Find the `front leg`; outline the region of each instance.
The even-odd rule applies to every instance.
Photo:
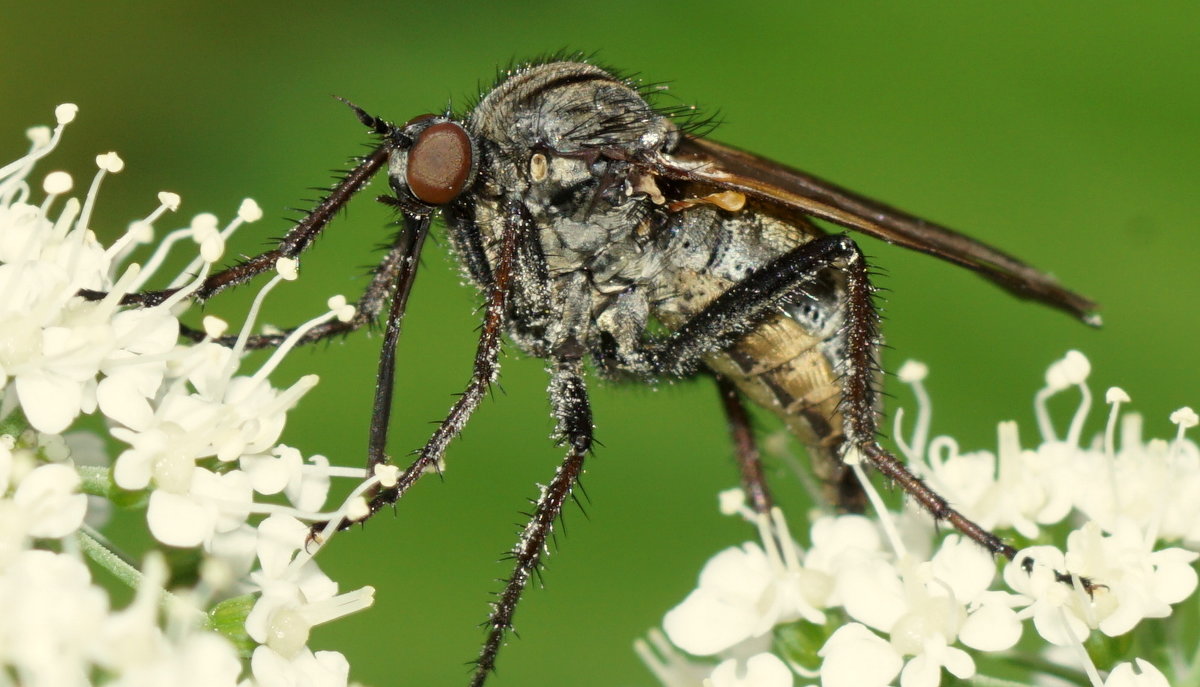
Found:
[[[489,285],[484,317],[470,382],[452,406],[446,417],[418,452],[416,458],[400,475],[396,485],[379,491],[369,500],[368,518],[389,504],[394,504],[424,473],[436,468],[451,440],[457,436],[499,374],[499,355],[506,311],[513,279],[515,258],[519,242],[526,239],[529,223],[519,202],[510,202],[506,209],[506,224],[498,263],[495,267],[493,283]],[[373,414],[368,469],[387,461],[383,451],[391,399],[390,383],[384,385],[381,379]],[[393,363],[381,359],[381,372]],[[349,520],[339,523],[339,528],[347,528],[353,523]],[[313,529],[318,531],[325,525],[318,523]]]

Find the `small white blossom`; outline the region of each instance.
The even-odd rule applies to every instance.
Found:
[[[743,660],[732,658],[720,663],[713,671],[708,680],[712,687],[791,687],[794,683],[794,676],[790,668],[778,657],[769,653],[760,653]]]
[[[884,687],[890,684],[901,671],[903,660],[887,641],[874,634],[862,624],[849,623],[836,630],[822,648],[819,655],[823,658],[820,671],[822,687]]]
[[[290,658],[284,657],[266,645],[255,649],[251,662],[252,671],[258,687],[344,687],[348,684],[349,664],[341,653],[332,651],[313,652],[306,648]]]
[[[1104,687],[1171,687],[1163,673],[1147,661],[1139,658],[1132,662],[1125,662],[1118,665],[1109,675],[1104,683]]]
[[[887,685],[938,687],[944,671],[963,681],[975,678],[978,652],[1015,652],[1027,620],[1046,644],[1043,660],[1059,662],[1095,687],[1160,687],[1172,681],[1143,658],[1113,666],[1106,682],[1083,647],[1093,630],[1114,637],[1137,632],[1152,619],[1192,624],[1176,628],[1181,635],[1193,635],[1199,614],[1194,604],[1181,603],[1197,592],[1200,554],[1182,546],[1200,543],[1200,449],[1184,433],[1199,421],[1186,408],[1171,415],[1178,428],[1172,440],[1143,440],[1141,416],[1119,412],[1128,395],[1114,387],[1105,396],[1111,407],[1105,432],[1088,443],[1082,433],[1092,396],[1087,384],[1091,366],[1082,354],[1073,351],[1052,366],[1034,402],[1040,443],[1024,449],[1016,422],[1000,422],[996,449],[964,452],[952,437],[929,437],[931,415],[922,366],[906,365],[900,376],[913,386],[918,403],[915,425],[908,437],[897,419],[896,438],[912,469],[970,519],[1010,541],[1016,534],[1065,542],[1065,547],[1031,546],[1003,564],[1004,588],[997,588],[996,560],[974,542],[953,533],[937,544],[927,514],[910,505],[900,517],[900,527],[889,523],[892,513],[877,512],[878,522],[860,516],[818,517],[810,531],[811,548],[804,554],[793,546],[792,555],[808,573],[823,573],[831,586],[828,594],[808,598],[828,623],[776,618],[774,629],[764,629],[772,603],[763,603],[769,544],[728,549],[709,561],[699,587],[663,621],[675,645],[697,655],[719,655],[708,680],[745,678],[747,657],[761,655],[771,638],[783,664],[802,677],[813,677],[813,637],[821,637],[819,676],[823,687]],[[1160,646],[1175,629],[1166,629],[1120,645],[1153,647],[1177,677],[1198,674],[1189,650]],[[647,658],[655,673],[669,687],[695,686],[696,663]],[[1055,426],[1046,401],[1065,390],[1080,399],[1066,431]],[[730,494],[721,496],[723,514],[746,515],[743,497]],[[1048,677],[1026,667],[1030,682],[1041,685]],[[671,648],[658,647],[658,655],[671,656]]]
[[[801,567],[794,554],[779,551],[796,546],[789,539],[776,544],[775,531],[768,528],[769,536],[762,546],[753,542],[725,550],[708,561],[701,573],[698,588],[664,618],[664,630],[675,644],[692,654],[701,655],[715,654],[748,640],[763,636],[777,624],[802,618],[813,623],[824,623],[824,614],[819,610],[830,592],[830,581],[826,573]]]
[[[77,471],[60,463],[39,466],[21,480],[12,498],[13,503],[17,506],[26,522],[28,535],[32,537],[61,538],[73,533],[81,526],[87,509],[87,497],[78,492],[81,481]]]
[[[98,243],[90,225],[101,180],[125,166],[115,152],[97,156],[98,171],[83,199],[57,200],[75,186],[69,174],[52,172],[41,185],[48,197],[38,206],[27,203],[34,164],[54,149],[77,108],[61,105],[56,129],[34,128],[30,153],[0,170],[0,419],[19,428],[0,439],[0,683],[40,687],[92,684],[94,678],[119,687],[181,686],[347,685],[349,668],[342,654],[307,647],[310,628],[372,605],[370,586],[342,595],[304,549],[309,528],[289,514],[321,521],[332,475],[362,479],[363,471],[332,467],[321,455],[306,461],[298,450],[277,444],[287,413],[318,380],[310,374],[284,390],[273,387],[267,378],[295,343],[291,338],[256,372],[238,375],[245,348],[181,342],[179,317],[236,226],[262,217],[254,201],[243,201],[236,219],[221,231],[214,215],[200,214],[186,230],[171,232],[145,265],[121,267],[138,245],[152,240],[154,222],[180,205],[178,194],[160,192],[158,209],[135,221],[108,249]],[[83,525],[90,497],[100,504],[88,518],[94,526],[112,505],[102,496],[121,489],[148,493],[148,500],[131,493],[124,501],[144,507],[147,529],[162,545],[203,549],[199,585],[166,594],[167,568],[160,557],[150,556],[141,574]],[[155,307],[121,307],[122,295],[146,287],[173,243],[188,236],[196,242],[200,255],[169,284],[177,293]],[[125,446],[112,466],[97,437],[77,432],[59,437],[78,417],[99,411]],[[250,618],[205,619],[218,594],[242,593],[254,580],[261,595]],[[110,609],[107,592],[92,581],[82,554],[138,591],[133,603],[121,610]],[[211,619],[221,631],[243,638],[245,630],[262,642],[246,669],[231,642],[205,627]],[[296,329],[301,333],[334,317],[353,316],[353,307],[335,296],[328,312]],[[271,281],[261,292],[238,340],[244,342]],[[282,494],[297,507],[254,501],[254,496]],[[83,298],[82,288],[103,293],[98,299]]]
[[[1092,606],[1096,613],[1094,626],[1109,636],[1125,634],[1145,618],[1167,617],[1171,612],[1170,606],[1190,597],[1197,587],[1197,572],[1191,564],[1200,557],[1198,553],[1175,547],[1154,551],[1147,550],[1145,533],[1129,520],[1125,520],[1110,535],[1105,535],[1096,523],[1090,522],[1068,535],[1065,568],[1076,574],[1103,582],[1104,587],[1094,592]]]

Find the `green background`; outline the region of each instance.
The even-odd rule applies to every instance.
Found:
[[[159,189],[181,192],[184,206],[172,227],[205,210],[229,218],[244,195],[259,200],[267,218],[243,231],[233,250],[252,253],[286,229],[282,217],[367,140],[360,127],[329,95],[342,95],[395,121],[473,97],[500,65],[562,48],[597,51],[602,61],[671,85],[675,97],[719,112],[724,122],[714,137],[784,161],[964,231],[1039,265],[1103,305],[1105,328],[1093,332],[1056,312],[1015,301],[970,273],[869,240],[864,248],[886,272],[887,368],[914,357],[931,364],[935,431],[955,433],[967,447],[994,446],[994,422],[1015,417],[1032,443],[1031,400],[1047,364],[1074,347],[1094,362],[1093,390],[1121,384],[1148,418],[1150,435],[1169,435],[1167,412],[1200,399],[1196,359],[1200,192],[1200,8],[1196,3],[878,3],[714,2],[492,3],[16,3],[6,0],[0,19],[0,151],[7,160],[25,149],[24,127],[51,122],[53,105],[75,101],[82,111],[50,165],[72,171],[83,186],[95,153],[117,149],[127,162],[126,172],[107,181],[93,225],[110,236],[153,208]],[[736,482],[712,385],[703,381],[655,388],[592,386],[599,448],[587,473],[588,517],[570,506],[561,553],[550,558],[545,589],[531,591],[516,617],[521,637],[501,654],[498,685],[652,685],[629,645],[687,593],[706,557],[751,535],[746,527],[716,512],[716,492]],[[355,678],[374,685],[463,684],[496,579],[508,573],[496,557],[511,546],[525,501],[555,468],[541,362],[512,354],[505,357],[502,386],[449,451],[446,480],[427,479],[391,514],[337,540],[322,556],[322,566],[347,589],[370,583],[378,589],[376,608],[317,631],[311,645],[346,652]],[[445,253],[443,241],[427,250],[401,344],[392,450],[397,456],[420,444],[466,380],[474,347],[476,297]],[[324,380],[293,414],[284,441],[351,466],[363,459],[378,336],[356,335],[341,343],[293,353],[276,384],[313,370]],[[389,215],[369,199],[383,188],[376,183],[305,259],[302,281],[275,292],[268,304],[271,321],[288,325],[317,313],[330,293],[355,294]],[[777,490],[801,526],[800,487],[775,464]],[[240,318],[251,289],[212,303],[210,311]],[[1075,399],[1057,404],[1064,426]]]

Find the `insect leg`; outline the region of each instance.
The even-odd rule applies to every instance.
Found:
[[[769,513],[772,506],[772,501],[764,474],[760,455],[750,422],[750,418],[735,385],[725,377],[717,375],[716,379],[718,390],[726,416],[733,443],[735,460],[741,475],[742,487],[754,510],[759,513]]]
[[[273,268],[279,258],[296,258],[309,247],[332,218],[386,163],[391,151],[391,144],[385,141],[365,157],[337,183],[310,213],[288,231],[277,247],[209,276],[193,296],[197,300],[203,301],[227,288],[241,284]],[[179,289],[166,290],[126,294],[120,302],[124,305],[138,305],[153,306],[161,303]],[[78,294],[90,301],[105,298],[105,292],[83,289]]]
[[[845,431],[848,444],[856,449],[877,469],[900,486],[938,521],[947,521],[957,530],[993,554],[999,554],[1010,560],[1016,556],[1016,549],[950,506],[947,500],[927,485],[878,442],[878,418],[874,380],[879,339],[877,328],[878,318],[873,299],[874,286],[870,283],[866,261],[858,247],[849,238],[844,238],[846,286],[846,367],[842,376],[843,394],[841,410],[845,419]]]
[[[1013,559],[1016,550],[948,505],[947,501],[909,471],[905,465],[878,443],[875,378],[877,373],[876,354],[879,343],[878,322],[866,260],[853,240],[841,234],[819,237],[790,251],[729,289],[663,341],[651,344],[647,357],[653,373],[685,376],[695,371],[704,355],[725,349],[799,291],[813,275],[826,268],[838,269],[846,275],[845,317],[846,363],[842,371],[842,402],[840,410],[845,420],[846,446],[855,448],[875,467],[898,484],[936,519],[948,523],[989,551]]]
[[[843,244],[854,245],[847,236],[821,236],[797,247],[756,271],[724,292],[667,337],[648,343],[643,354],[645,360],[634,362],[631,366],[634,370],[657,376],[688,377],[695,373],[706,355],[726,349],[769,317],[778,314],[780,307],[800,297],[805,287],[824,269],[837,266],[847,255]]]
[[[406,227],[398,233],[383,259],[372,271],[372,278],[357,303],[354,316],[346,322],[334,319],[315,326],[307,332],[296,342],[301,345],[311,343],[352,332],[376,321],[383,309],[384,304],[397,292],[397,288],[407,280],[410,289],[412,276],[403,276],[406,271],[415,272],[417,255],[420,250],[419,245],[415,252],[411,251],[411,229]],[[246,349],[272,348],[281,344],[294,328],[289,328],[275,333],[249,336],[245,344]],[[195,341],[204,340],[206,332],[181,325],[181,335]],[[228,347],[234,345],[238,337],[233,334],[212,340],[219,344]]]
[[[511,628],[516,606],[531,576],[540,575],[543,554],[548,549],[555,522],[583,470],[584,459],[592,447],[592,417],[580,359],[554,360],[549,392],[556,424],[556,439],[567,446],[567,454],[550,483],[542,488],[533,513],[510,554],[515,563],[513,574],[508,578],[487,622],[488,634],[477,660],[471,686],[480,687],[494,668],[496,657],[506,634]]]
[[[507,208],[506,229],[502,240],[499,257],[493,273],[494,279],[489,287],[484,319],[474,362],[471,380],[431,437],[417,453],[417,458],[401,473],[395,486],[380,491],[369,500],[369,517],[384,507],[394,503],[429,469],[435,469],[449,443],[460,431],[481,401],[485,392],[499,373],[499,354],[505,315],[513,274],[514,260],[518,244],[526,235],[529,224],[519,203],[513,202]],[[377,394],[372,435],[376,422],[386,420],[378,406],[380,400]],[[379,456],[371,455],[371,465],[384,461],[381,451]],[[352,523],[342,522],[341,527],[347,527]]]
[[[387,461],[386,446],[391,413],[395,367],[395,352],[408,299],[416,276],[418,259],[431,222],[430,216],[416,217],[405,215],[404,226],[384,264],[395,259],[396,280],[380,355],[369,435],[368,450],[368,469]],[[363,297],[376,312],[383,299],[382,293],[372,298],[371,288]],[[381,264],[376,275],[389,271]],[[360,313],[356,312],[355,318],[348,325],[358,319]],[[364,322],[374,318],[372,313]]]

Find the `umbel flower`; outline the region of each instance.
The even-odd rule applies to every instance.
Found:
[[[82,198],[69,197],[74,180],[63,171],[45,174],[37,192],[30,181],[40,160],[52,152],[78,109],[66,104],[56,109],[57,127],[30,129],[30,152],[0,169],[0,610],[0,684],[54,687],[102,683],[125,685],[347,685],[349,666],[342,654],[308,647],[310,628],[372,605],[372,588],[344,592],[316,565],[308,524],[362,508],[360,492],[390,475],[385,471],[368,479],[363,470],[331,467],[328,460],[278,443],[288,412],[319,380],[312,374],[285,388],[274,388],[268,377],[293,346],[294,336],[256,370],[242,371],[242,347],[227,348],[212,342],[227,326],[215,318],[205,318],[205,341],[181,344],[179,317],[235,229],[262,216],[254,201],[243,201],[235,219],[222,229],[213,215],[198,215],[189,226],[169,233],[143,267],[127,261],[135,247],[152,240],[155,225],[181,204],[178,194],[159,193],[159,206],[108,247],[101,245],[90,228],[98,191],[105,176],[121,172],[124,164],[114,152],[97,156],[98,171]],[[163,555],[152,551],[139,566],[122,558],[94,527],[104,520],[106,500],[143,505],[147,529],[162,547],[196,549],[200,555],[196,586],[163,590],[168,574]],[[168,247],[190,240],[198,257],[170,283],[181,291],[157,307],[123,308],[119,299],[155,277]],[[96,568],[136,588],[134,603],[117,610],[92,574]],[[94,435],[72,429],[78,418],[101,415],[119,452],[112,462]],[[335,475],[361,481],[350,500],[331,512],[321,512]],[[279,282],[295,278],[295,264],[280,260],[277,275],[261,291],[242,331],[249,332],[263,299]],[[354,313],[341,297],[333,297],[327,311],[297,330]],[[90,302],[77,295],[81,288],[107,292],[106,298]]]
[[[1183,602],[1196,593],[1200,514],[1200,449],[1183,434],[1198,423],[1196,414],[1186,407],[1170,415],[1178,431],[1171,440],[1142,440],[1140,415],[1119,412],[1128,395],[1116,387],[1107,392],[1110,411],[1105,433],[1085,443],[1080,432],[1091,404],[1086,357],[1074,351],[1050,367],[1035,403],[1041,444],[1022,449],[1016,422],[999,423],[997,450],[963,453],[954,439],[942,436],[929,440],[931,405],[923,386],[925,366],[909,362],[899,373],[918,398],[917,420],[911,433],[902,432],[902,413],[897,415],[895,436],[912,470],[979,522],[1026,546],[998,575],[997,564],[980,547],[953,533],[938,536],[925,515],[910,507],[898,513],[880,509],[877,520],[855,515],[817,517],[809,531],[807,549],[795,543],[779,510],[768,517],[749,512],[737,490],[722,495],[722,511],[744,517],[758,527],[760,540],[720,552],[703,567],[697,588],[665,616],[662,633],[655,631],[636,648],[662,683],[668,687],[819,684],[825,687],[935,687],[940,684],[1066,684],[1099,687],[1159,687],[1200,684],[1200,664],[1195,649],[1200,629],[1200,606]],[[1058,433],[1046,407],[1048,397],[1073,388],[1082,399],[1065,433]],[[1059,570],[1075,576],[1070,584],[1060,579]]]

